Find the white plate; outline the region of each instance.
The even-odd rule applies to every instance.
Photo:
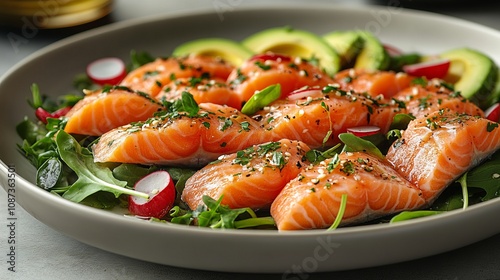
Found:
[[[153,224],[73,203],[50,194],[33,185],[35,170],[16,150],[16,143],[20,142],[13,127],[25,116],[34,114],[25,101],[31,96],[29,88],[32,83],[38,83],[42,91],[55,95],[69,92],[74,75],[82,71],[89,62],[105,56],[117,56],[127,59],[131,49],[148,51],[155,55],[167,56],[179,43],[202,37],[226,37],[238,40],[264,28],[288,25],[322,34],[334,30],[359,28],[371,31],[384,41],[406,50],[432,54],[453,48],[466,46],[478,49],[491,55],[496,61],[500,62],[500,33],[478,25],[447,17],[426,13],[406,11],[397,8],[369,7],[364,9],[321,5],[303,4],[262,9],[242,9],[224,13],[222,19],[213,11],[137,20],[115,24],[80,34],[54,44],[29,57],[6,74],[0,82],[0,160],[0,172],[3,188],[7,187],[7,166],[14,167],[18,176],[16,180],[16,195],[18,203],[38,220],[84,243],[119,254],[147,261],[189,268],[238,272],[274,272],[278,273],[332,271],[376,266],[414,259],[444,252],[481,240],[500,232],[497,215],[500,211],[500,200],[496,199],[467,209],[393,225],[386,224],[338,229],[332,233],[319,230],[291,232],[244,230],[214,230],[176,225]]]

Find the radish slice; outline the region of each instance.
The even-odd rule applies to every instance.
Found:
[[[161,218],[166,215],[173,205],[175,200],[176,195],[175,186],[173,180],[168,172],[163,170],[159,170],[149,174],[137,181],[134,187],[135,190],[141,192],[149,194],[149,199],[135,196],[129,196],[129,212],[135,215],[143,217],[150,217]]]
[[[437,78],[440,79],[444,78],[448,72],[450,65],[450,61],[446,59],[436,59],[438,60],[433,60],[425,62],[403,66],[403,71],[412,76],[425,77],[429,79]]]
[[[72,107],[70,106],[66,107],[64,107],[57,110],[51,113],[40,107],[35,110],[35,114],[37,118],[41,121],[46,124],[47,122],[47,118],[58,118],[66,115]]]
[[[485,118],[491,121],[498,122],[499,122],[500,118],[500,103],[496,103],[488,108],[484,113],[485,113]]]
[[[347,131],[348,132],[353,134],[358,137],[363,137],[373,135],[379,133],[381,130],[381,128],[376,126],[360,126],[358,127],[348,128]]]
[[[121,59],[112,57],[99,59],[91,63],[87,67],[87,74],[92,81],[97,84],[101,85],[115,85],[122,81],[127,74],[125,64]]]
[[[403,54],[403,52],[395,47],[387,44],[383,44],[383,46],[386,51],[389,55],[389,56],[394,57],[399,56]]]
[[[251,57],[249,61],[261,60],[264,61],[268,60],[273,61],[277,61],[282,62],[280,61],[286,62],[291,61],[291,57],[286,55],[271,53],[266,53],[262,54],[258,54]]]
[[[289,94],[288,99],[294,101],[309,97],[321,97],[324,95],[319,87],[309,87],[307,88],[299,89],[294,91]]]

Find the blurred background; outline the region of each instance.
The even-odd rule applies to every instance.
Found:
[[[0,75],[18,61],[35,51],[58,40],[83,31],[112,23],[134,18],[189,11],[195,9],[210,9],[219,14],[254,5],[288,5],[306,0],[159,0],[17,0],[0,0]],[[500,30],[500,1],[481,1],[479,6],[476,1],[464,0],[330,0],[315,0],[306,2],[318,2],[328,6],[337,5],[349,5],[353,6],[374,5],[390,6],[421,10],[444,14],[472,21],[495,28]]]

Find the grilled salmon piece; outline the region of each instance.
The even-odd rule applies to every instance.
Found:
[[[310,166],[301,171],[298,176],[287,184],[271,205],[271,214],[275,221],[279,230],[296,230],[320,228],[326,228],[332,225],[339,213],[342,194],[347,195],[347,202],[340,226],[344,225],[368,221],[383,216],[406,210],[418,209],[425,205],[425,201],[420,190],[397,173],[388,162],[362,152],[341,153],[338,158],[330,158],[319,164]]]
[[[403,131],[402,137],[391,146],[387,154],[386,158],[402,176],[422,190],[423,197],[428,203],[432,203],[445,188],[468,170],[478,164],[500,148],[500,129],[497,123],[478,116],[473,116],[452,112],[447,112],[438,111],[416,119],[410,122],[407,129]]]
[[[200,167],[216,159],[221,155],[235,152],[256,144],[267,142],[271,139],[268,132],[262,130],[259,123],[234,108],[210,103],[199,104],[200,111],[195,117],[184,114],[165,116],[157,116],[146,121],[117,128],[101,136],[99,141],[93,148],[95,162],[113,162],[147,164],[174,165]]]
[[[159,58],[152,62],[146,64],[130,72],[120,84],[135,90],[144,92],[154,97],[159,94],[162,88],[167,84],[179,78],[199,77],[203,77],[226,79],[235,67],[224,61],[216,58],[206,56],[191,55],[182,57]]]
[[[69,133],[79,134],[84,135],[99,136],[117,127],[138,121],[143,121],[153,116],[153,114],[163,107],[149,96],[121,87],[104,90],[99,90],[89,93],[72,108],[67,114],[68,121],[64,130]]]
[[[207,195],[215,199],[223,197],[221,204],[227,205],[231,208],[249,207],[253,209],[265,208],[269,207],[282,188],[299,173],[303,166],[308,165],[305,155],[309,148],[303,142],[283,139],[279,141],[255,145],[232,154],[222,156],[216,161],[199,170],[187,180],[185,188],[182,194],[182,198],[192,210],[203,204],[202,197]]]

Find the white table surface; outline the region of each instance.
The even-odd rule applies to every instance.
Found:
[[[164,279],[284,279],[280,274],[238,274],[191,270],[149,263],[117,255],[83,244],[52,229],[35,219],[18,206],[16,210],[17,220],[16,238],[17,244],[16,273],[7,271],[7,228],[6,193],[1,189],[0,197],[0,279]],[[472,245],[439,255],[403,263],[366,269],[289,277],[285,279],[444,279],[452,280],[475,279],[500,279],[500,234]],[[102,24],[162,13],[174,13],[192,8],[213,8],[217,2],[230,3],[234,9],[257,3],[267,3],[271,1],[213,0],[198,1],[190,0],[177,1],[171,0],[116,0],[113,12]],[[397,1],[401,6],[426,10],[454,16],[486,25],[500,30],[500,5],[484,1],[461,1],[465,4],[451,4],[452,1],[434,1],[448,3],[444,5],[432,4],[433,1],[407,0],[409,1]],[[7,41],[8,28],[0,28],[0,75],[29,54],[51,43],[81,30],[77,29],[41,32],[16,49]],[[332,1],[324,0],[325,5],[340,3],[352,5],[377,4],[389,4],[395,1]],[[415,5],[420,2],[425,4]]]

